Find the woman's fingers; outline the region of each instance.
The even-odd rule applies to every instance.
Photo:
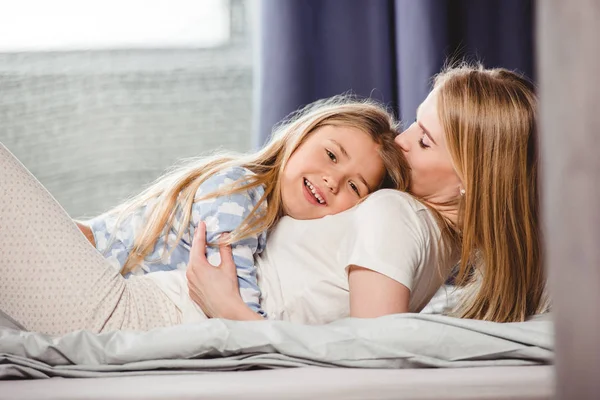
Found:
[[[186,271],[186,275],[188,282],[188,287],[190,290],[190,294],[196,303],[199,303],[197,298],[193,296],[195,290],[197,286],[197,280],[201,279],[200,276],[202,270],[208,263],[206,256],[206,228],[205,223],[200,221],[194,233],[187,270]]]
[[[219,246],[219,250],[221,261],[220,267],[231,277],[237,277],[237,272],[235,263],[233,257],[231,245],[230,245],[224,243],[228,238],[230,234],[226,233],[221,236],[221,242]]]
[[[188,268],[188,275],[196,273],[195,269],[197,269],[212,265],[208,262],[206,255],[206,227],[205,223],[200,221],[195,231],[190,252],[190,258]],[[219,250],[221,261],[220,266],[229,277],[237,277],[237,273],[231,246],[224,243],[230,235],[227,233],[223,233],[220,238]]]
[[[221,262],[218,268],[213,267],[208,261],[206,255],[206,225],[200,221],[194,235],[186,276],[188,280],[188,290],[190,298],[203,310],[206,316],[228,318],[232,315],[234,309],[247,307],[240,296],[236,268],[233,258],[231,246],[222,243],[227,240],[228,234],[221,235],[219,246],[219,253],[221,257]]]
[[[190,252],[190,264],[197,264],[196,260],[197,261],[206,261],[206,226],[204,222],[200,221],[195,231]]]
[[[196,244],[204,248],[206,244],[206,225],[204,221],[199,221],[198,225],[194,234],[194,240],[192,244]]]

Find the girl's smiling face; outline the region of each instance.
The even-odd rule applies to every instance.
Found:
[[[358,201],[379,187],[385,175],[385,167],[378,153],[379,145],[374,142],[368,134],[354,127],[338,125],[324,125],[312,132],[290,157],[281,175],[281,190],[284,213],[296,219],[314,219],[342,212],[356,205]]]

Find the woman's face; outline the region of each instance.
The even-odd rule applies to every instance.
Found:
[[[288,161],[282,173],[281,189],[284,212],[295,219],[314,219],[338,213],[353,207],[361,199],[380,186],[385,174],[385,168],[378,151],[379,147],[368,134],[356,128],[344,126],[325,125],[315,130],[294,152]]]
[[[433,90],[418,108],[416,121],[394,139],[404,152],[411,169],[411,184],[409,190],[415,195],[433,203],[440,203],[456,199],[462,187],[461,182],[453,166],[449,152],[447,148],[445,137],[438,115],[437,106],[437,91]]]

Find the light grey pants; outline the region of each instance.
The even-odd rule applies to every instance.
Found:
[[[161,290],[151,281],[142,276],[125,279],[118,272],[87,240],[61,206],[30,172],[0,143],[0,309],[29,330],[52,334],[60,334],[83,329],[99,332],[113,330],[148,330],[155,327],[173,325],[180,322],[180,312]]]

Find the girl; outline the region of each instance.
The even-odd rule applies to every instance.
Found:
[[[300,219],[313,219],[345,211],[380,187],[402,187],[406,185],[407,171],[402,154],[393,142],[397,126],[395,121],[381,106],[369,101],[356,101],[344,96],[309,105],[280,126],[270,144],[258,153],[245,157],[221,156],[191,164],[166,175],[137,197],[90,223],[92,229],[80,226],[90,240],[120,263],[124,275],[157,272],[124,280],[92,247],[82,245],[83,236],[72,229],[74,225],[51,197],[5,148],[0,151],[1,173],[3,182],[0,243],[0,308],[29,329],[49,333],[62,333],[78,329],[101,331],[116,329],[145,329],[195,320],[200,314],[186,301],[187,291],[181,290],[192,238],[200,220],[207,223],[209,241],[232,244],[242,301],[258,315],[265,315],[259,304],[259,293],[252,259],[263,249],[267,231],[285,214]],[[38,226],[33,243],[27,239],[34,226]],[[226,240],[219,240],[223,232],[232,232]],[[209,251],[209,258],[217,253]]]

